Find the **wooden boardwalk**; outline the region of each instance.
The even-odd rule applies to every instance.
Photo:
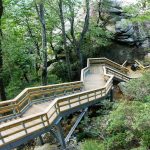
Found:
[[[16,146],[20,144],[22,139],[29,139],[34,137],[38,133],[52,126],[55,121],[60,117],[58,116],[64,116],[94,104],[108,95],[112,88],[113,84],[113,77],[121,81],[128,81],[132,78],[128,76],[129,70],[125,67],[105,58],[92,58],[88,60],[87,67],[82,70],[81,75],[81,81],[62,84],[55,85],[30,88],[26,89],[21,93],[13,100],[8,101],[0,103],[0,109],[1,115],[0,122],[1,120],[0,129],[0,149],[9,149]]]
[[[95,65],[91,65],[90,68],[89,72],[85,77],[84,84],[85,90],[90,90],[98,88],[100,88],[105,87],[103,86],[107,83],[106,82],[104,79],[104,75],[103,66],[100,64],[93,64]]]
[[[106,81],[104,79],[104,74],[102,65],[92,65],[90,68],[90,70],[85,77],[84,84],[84,91],[95,89],[102,88],[106,83]],[[43,109],[47,109],[50,104],[51,104],[52,100],[50,100],[45,102],[34,104],[23,114],[21,118],[25,117],[26,116],[30,116],[30,115],[39,113],[43,111]],[[71,94],[67,94],[68,96],[74,93],[69,93]],[[76,93],[78,93],[77,91]]]

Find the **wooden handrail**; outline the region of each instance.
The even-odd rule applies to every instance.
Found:
[[[150,69],[150,65],[146,66],[144,66],[137,60],[135,60],[135,64],[136,62],[139,66],[141,68],[144,70]]]
[[[63,85],[72,87],[76,88],[77,87],[81,87],[78,85],[83,84],[85,77],[86,73],[89,69],[90,65],[97,62],[102,63],[104,64],[103,68],[104,72],[104,76],[108,77],[107,78],[107,81],[104,87],[96,89],[85,91],[67,96],[56,98],[51,102],[47,109],[40,113],[22,118],[3,124],[0,125],[0,134],[1,132],[0,141],[0,146],[7,144],[11,142],[12,142],[12,136],[14,137],[13,141],[20,139],[25,136],[30,134],[36,132],[41,129],[47,127],[53,123],[55,119],[61,115],[63,113],[74,108],[80,107],[83,105],[96,100],[105,96],[106,96],[111,89],[113,85],[113,78],[115,77],[123,80],[126,81],[130,79],[126,74],[124,74],[125,68],[120,65],[113,62],[112,63],[112,68],[108,67],[108,65],[111,61],[105,58],[99,58],[101,59],[94,58],[96,59],[88,59],[87,67],[82,70],[81,73],[81,81],[64,84],[61,84],[53,86],[45,86],[48,87],[54,87],[56,88]],[[22,96],[28,92],[28,93],[30,97],[33,93],[32,89],[36,91],[40,89],[45,89],[45,87],[41,86],[43,87],[34,88],[30,88],[26,89],[13,100],[11,101],[12,103],[17,102],[14,107],[17,109],[19,103],[21,106],[20,99],[22,99]],[[3,104],[8,104],[7,102]]]
[[[109,65],[114,68],[120,70],[122,72],[127,73],[129,70],[125,67],[119,64],[108,59],[104,57],[102,58],[89,58],[89,60],[90,64],[95,63],[104,63],[105,65]]]
[[[63,93],[65,91],[73,90],[82,88],[83,87],[83,83],[82,81],[78,81],[76,82],[72,82],[60,84],[53,85],[41,86],[33,88],[27,88],[25,89],[18,95],[12,100],[8,100],[3,102],[0,102],[0,115],[1,113],[0,119],[21,113],[24,109],[34,101],[37,99],[43,97],[41,96],[45,96],[44,98],[46,99],[46,95],[49,95],[48,97],[52,94],[59,92],[57,93]]]
[[[122,73],[107,66],[106,68],[106,72],[109,74],[111,74],[115,76],[117,78],[118,78],[122,80],[128,81],[132,78],[128,76],[127,75]]]
[[[70,96],[67,96],[63,98],[58,98],[53,101],[50,106],[44,113],[40,113],[36,115],[28,116],[30,117],[21,118],[17,120],[10,122],[7,123],[3,125],[0,125],[0,131],[2,135],[1,135],[4,140],[11,136],[21,132],[24,131],[24,133],[20,134],[19,138],[28,134],[30,134],[29,129],[35,127],[36,125],[36,129],[34,130],[39,130],[49,125],[48,124],[47,122],[49,122],[49,124],[53,124],[52,123],[58,116],[60,114],[63,112],[78,106],[90,102],[88,101],[93,101],[96,99],[94,98],[99,98],[106,95],[110,88],[111,88],[112,84],[113,83],[109,84],[110,81],[108,81],[106,86],[103,88],[91,90],[84,92],[82,92],[78,94],[74,94]],[[13,129],[14,128],[17,130],[12,130],[12,132],[7,134],[3,134],[4,131]],[[60,105],[60,104],[64,102],[68,102],[64,105]],[[68,109],[66,110],[63,109],[64,106],[65,106],[66,109],[66,105]],[[45,117],[44,121],[41,119],[44,115]],[[72,99],[74,99],[77,98],[76,101],[72,101]],[[59,108],[59,111],[57,111],[57,108]],[[9,140],[6,142],[10,142]],[[26,125],[29,124],[30,122],[30,125]],[[70,101],[67,100],[69,99]],[[38,122],[33,122],[36,121]],[[107,87],[107,91],[106,89]],[[33,130],[32,132],[34,132]],[[46,117],[47,116],[49,117]],[[44,125],[41,125],[42,124]]]
[[[127,60],[123,62],[122,66],[125,66],[127,64],[128,60]]]

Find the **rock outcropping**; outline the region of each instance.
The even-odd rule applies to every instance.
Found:
[[[138,22],[134,23],[130,21],[130,18],[134,17],[124,12],[123,11],[121,7],[115,7],[114,5],[114,7],[110,9],[110,14],[111,14],[113,18],[112,19],[115,25],[115,39],[119,42],[121,42],[129,45],[133,45],[137,47],[138,48],[149,48],[150,46],[150,32],[149,34],[150,26],[150,22],[146,22],[142,23],[143,22]]]

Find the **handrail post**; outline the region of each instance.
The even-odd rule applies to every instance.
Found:
[[[87,92],[87,99],[89,103],[89,94]]]
[[[0,133],[0,138],[2,141],[2,143],[6,143],[5,142],[1,134],[1,131]]]
[[[11,104],[13,108],[13,114],[16,115],[15,105],[13,101]]]
[[[113,86],[110,91],[110,102],[113,102],[114,90]]]
[[[56,109],[56,113],[59,114],[59,112],[56,105],[54,105],[55,109]]]
[[[22,125],[26,134],[27,134],[27,130],[25,126],[24,122],[22,122]]]
[[[44,145],[44,143],[43,139],[41,135],[39,135],[39,139],[40,145]]]
[[[79,102],[79,106],[81,104],[80,100],[80,96],[78,96]]]
[[[95,101],[96,99],[96,89],[94,93],[95,95]]]
[[[45,127],[44,119],[43,118],[44,115],[41,115],[41,118],[43,126]]]
[[[106,86],[105,88],[105,95],[107,93]]]
[[[15,103],[17,110],[17,114],[21,113],[20,112],[18,104],[16,104],[16,101]]]
[[[50,124],[49,119],[47,114],[46,113],[46,119],[49,126]]]
[[[66,149],[66,144],[64,136],[62,127],[60,121],[56,126],[57,131],[57,135],[60,143],[63,149]]]
[[[57,101],[56,106],[58,109],[58,113],[60,113],[60,109],[59,104]]]
[[[101,96],[102,98],[103,93],[102,89],[101,92]]]
[[[31,102],[30,92],[28,90],[27,95],[28,93],[28,104],[32,103]]]

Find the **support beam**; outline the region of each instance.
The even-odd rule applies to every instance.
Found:
[[[39,139],[40,145],[44,145],[44,142],[42,136],[40,134]]]
[[[63,150],[67,149],[66,148],[66,144],[63,131],[60,121],[56,126],[56,128],[57,136],[61,145]]]
[[[114,87],[112,87],[112,89],[110,91],[110,102],[113,102],[114,92]]]
[[[54,129],[50,129],[50,133],[57,141],[58,143],[59,141],[59,140],[56,133],[52,130]]]
[[[89,108],[85,108],[81,114],[80,114],[75,123],[72,127],[65,139],[65,142],[68,142],[71,136],[80,122],[84,116],[88,109]]]

